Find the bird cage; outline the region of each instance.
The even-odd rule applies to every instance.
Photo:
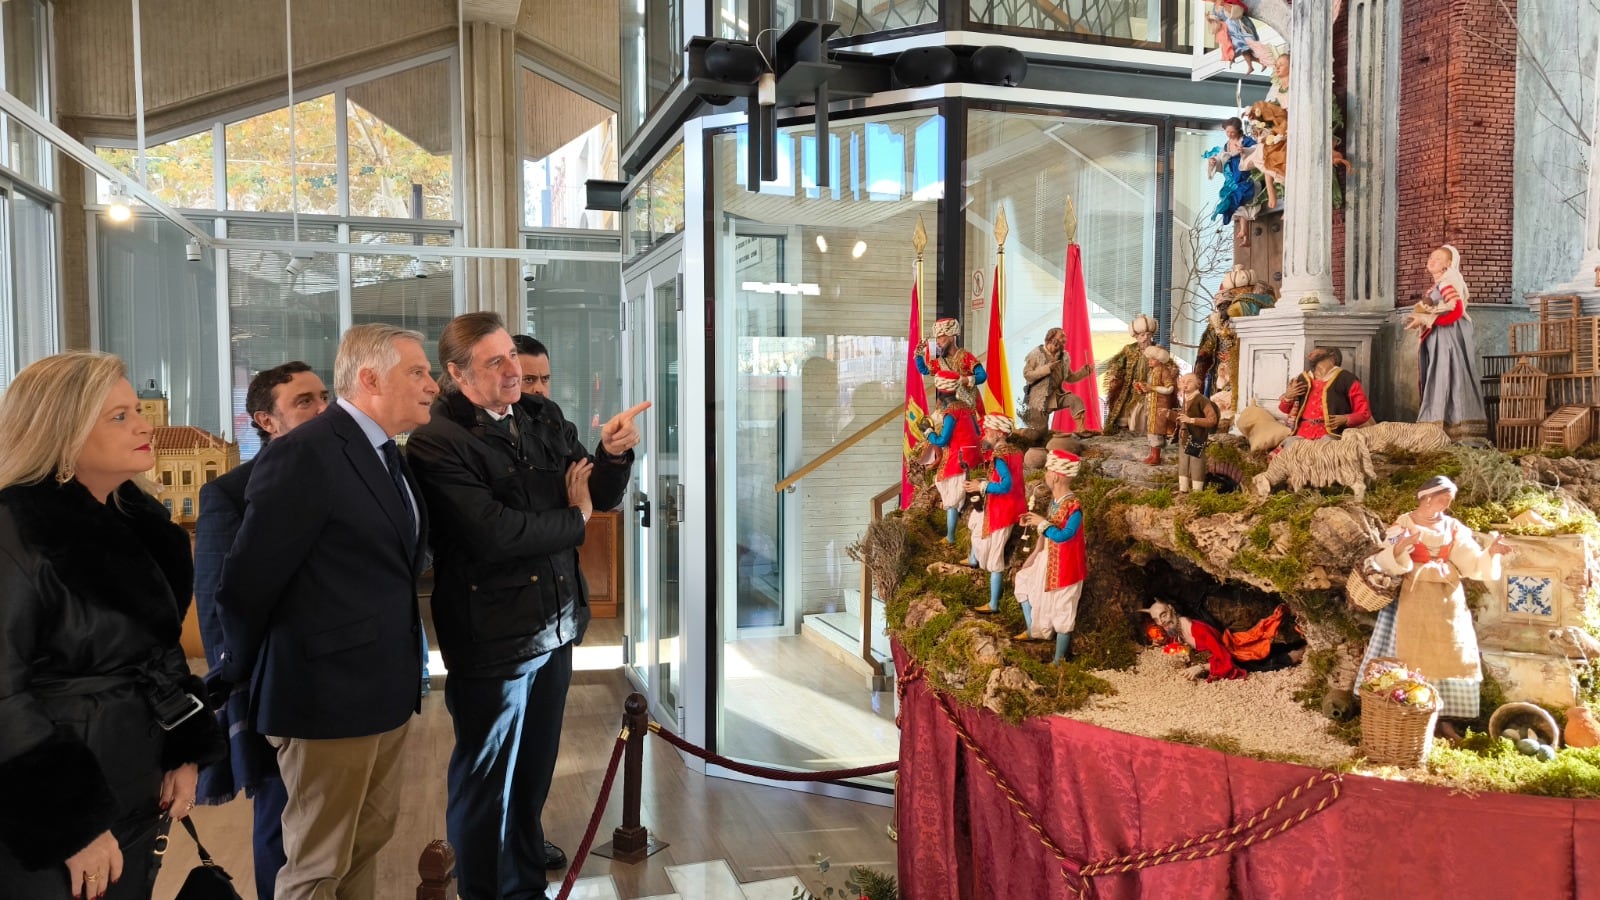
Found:
[[[1590,437],[1591,421],[1590,407],[1581,405],[1569,405],[1558,408],[1543,424],[1540,437],[1540,448],[1545,449],[1561,449],[1571,451],[1588,442]]]
[[[1575,295],[1544,296],[1539,306],[1539,315],[1541,320],[1575,319],[1579,314],[1581,305],[1579,298]]]
[[[1499,406],[1496,430],[1496,443],[1502,450],[1534,447],[1538,444],[1540,427],[1545,420],[1549,375],[1532,365],[1529,359],[1523,358],[1508,372],[1500,376]]]

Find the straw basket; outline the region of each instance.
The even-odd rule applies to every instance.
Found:
[[[1359,609],[1370,612],[1378,612],[1394,602],[1398,597],[1403,576],[1385,574],[1377,570],[1364,559],[1349,575],[1346,585],[1346,595],[1351,604]]]
[[[1426,709],[1393,702],[1377,692],[1361,688],[1361,752],[1371,763],[1408,768],[1421,767],[1429,752],[1441,702],[1436,688],[1433,692],[1433,703]],[[1367,669],[1378,663],[1401,663],[1395,658],[1375,658]],[[1360,677],[1363,684],[1368,678],[1368,671],[1364,669]]]

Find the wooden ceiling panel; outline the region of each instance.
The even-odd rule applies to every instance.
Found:
[[[525,159],[541,159],[588,131],[613,114],[611,110],[532,72],[524,70],[522,74],[520,119],[522,132],[521,147]]]

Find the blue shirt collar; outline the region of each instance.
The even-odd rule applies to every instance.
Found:
[[[340,397],[336,401],[352,418],[356,422],[375,449],[380,448],[392,438],[369,416],[344,398]]]

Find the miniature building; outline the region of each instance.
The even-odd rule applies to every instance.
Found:
[[[192,529],[198,515],[200,487],[239,465],[240,457],[238,446],[195,426],[170,426],[167,421],[167,399],[152,382],[139,392],[140,412],[155,427],[151,442],[156,462],[147,475],[160,487],[159,497],[176,523]]]

